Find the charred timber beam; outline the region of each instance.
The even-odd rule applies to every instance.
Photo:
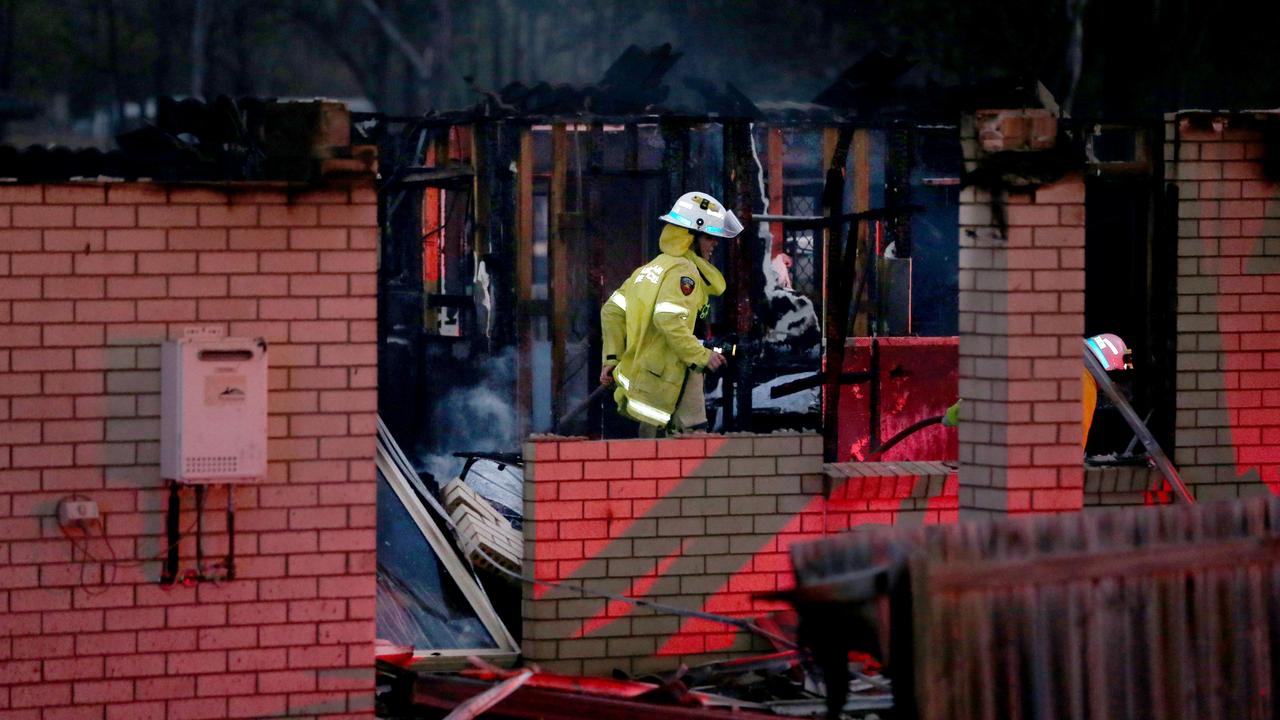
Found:
[[[564,372],[567,345],[570,331],[570,279],[569,266],[571,255],[564,228],[564,219],[568,171],[568,139],[566,126],[562,122],[552,127],[552,153],[553,163],[549,197],[549,227],[548,260],[551,278],[549,289],[551,304],[551,392],[553,425],[561,420],[565,409],[564,397],[566,392]]]
[[[486,142],[493,129],[488,126],[476,124],[471,133],[471,156],[474,169],[473,204],[473,247],[477,259],[483,256],[488,250],[492,184],[490,167],[494,162]]]
[[[852,152],[853,192],[853,205],[852,210],[856,213],[870,210],[871,183],[870,134],[867,130],[858,130],[854,132]],[[843,273],[841,277],[852,283],[854,278],[864,274],[866,262],[874,263],[874,228],[866,224],[859,224],[856,229],[856,242],[846,255],[847,264],[845,268],[834,267],[834,272]],[[871,335],[869,324],[855,312],[849,320],[853,323],[853,335]],[[852,299],[857,300],[861,293],[854,293]],[[847,304],[840,312],[849,313]],[[866,252],[860,252],[865,248],[870,249]]]
[[[528,305],[533,299],[533,246],[534,242],[533,201],[533,180],[534,158],[532,131],[526,128],[520,130],[517,163],[517,216],[515,257],[516,279],[518,369],[517,373],[518,437],[524,438],[531,429],[533,412],[532,329],[531,314],[528,310]]]
[[[579,259],[585,254],[589,261],[585,291],[588,306],[598,311],[611,288],[606,288],[603,269],[606,259],[605,242],[594,219],[606,211],[605,199],[601,198],[601,185],[598,181],[586,182],[583,175],[598,176],[604,164],[605,132],[603,122],[596,118],[591,124],[589,133],[575,132],[573,136],[574,156],[573,178],[575,191],[574,221],[571,226],[562,227],[562,231],[568,233],[567,241],[574,247]],[[587,379],[598,377],[603,349],[603,340],[599,322],[589,322],[588,327],[588,357],[591,369]],[[601,406],[592,404],[588,411],[588,423],[592,430],[603,427],[605,415]]]
[[[785,213],[784,184],[784,166],[785,140],[782,127],[769,127],[766,131],[767,135],[766,148],[768,168],[768,207],[776,213]],[[784,232],[782,228],[771,228],[771,237],[770,260],[784,251]],[[756,221],[768,221],[769,215],[757,215]]]
[[[902,126],[887,132],[886,193],[886,204],[892,206],[905,206],[911,202],[911,178],[914,167],[914,151],[915,137],[912,129],[908,126]],[[887,219],[886,228],[886,245],[894,242],[898,258],[911,258],[912,248],[911,226],[906,217],[899,216]]]
[[[824,236],[824,335],[822,411],[825,462],[836,461],[838,454],[838,429],[839,377],[843,370],[845,316],[849,302],[848,283],[840,271],[832,272],[832,268],[844,270],[845,225],[841,224],[826,226]],[[845,166],[855,130],[850,127],[843,127],[838,130],[829,127],[824,133],[824,158],[830,158],[823,190],[823,215],[828,218],[842,214],[845,185]]]
[[[816,374],[777,385],[770,389],[770,398],[782,397],[823,385],[826,379],[825,374]],[[844,385],[859,384],[868,382],[874,377],[873,373],[866,371],[860,372],[842,372],[838,378],[838,385]]]
[[[781,223],[789,229],[814,229],[834,227],[853,221],[870,221],[897,218],[909,214],[922,211],[924,207],[920,205],[910,204],[904,205],[878,208],[857,212],[828,216],[799,216],[767,214],[754,216],[756,221]]]
[[[764,199],[756,197],[759,191],[757,181],[760,170],[753,150],[750,124],[743,122],[726,122],[723,129],[724,186],[726,195],[732,198],[733,208],[744,229],[731,243],[728,249],[729,280],[731,291],[727,305],[729,312],[729,324],[740,340],[751,338],[754,315],[751,297],[763,297],[763,287],[752,287],[764,279],[752,270],[759,267],[763,251],[752,211]],[[751,357],[748,352],[738,356],[731,369],[737,414],[725,429],[736,430],[749,429],[752,406]]]
[[[690,129],[687,125],[664,120],[659,127],[663,140],[663,150],[662,171],[667,179],[667,200],[674,200],[686,191],[686,166],[690,152]]]
[[[475,173],[471,167],[465,166],[448,166],[444,167],[409,167],[398,173],[387,182],[386,188],[392,190],[419,186],[441,188],[454,190],[465,189],[473,180]]]
[[[475,303],[475,299],[472,295],[466,294],[453,294],[435,293],[426,295],[426,303],[428,308],[446,308],[466,310],[474,309]]]

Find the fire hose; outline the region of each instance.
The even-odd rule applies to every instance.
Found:
[[[588,396],[568,410],[555,425],[554,431],[558,434],[562,434],[575,418],[598,402],[606,393],[612,392],[615,386],[611,383],[607,385],[602,384],[596,387]],[[717,340],[704,343],[713,351],[729,358],[735,356],[737,352],[737,343],[730,340],[721,341]]]
[[[594,389],[588,396],[566,412],[555,426],[555,433],[562,434],[565,428],[567,428],[573,420],[599,400],[608,392],[612,391],[614,387],[612,384],[608,385],[601,384]]]
[[[920,420],[908,426],[885,441],[867,454],[865,461],[874,461],[882,454],[887,451],[906,438],[918,431],[935,424],[939,424],[943,422],[945,415],[937,415]]]

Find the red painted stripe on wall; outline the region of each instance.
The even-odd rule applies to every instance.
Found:
[[[573,453],[599,453],[597,446],[607,446],[608,458],[626,454],[626,459],[607,459],[603,457],[581,460],[559,453],[551,443],[538,443],[535,491],[535,577],[540,581],[557,582],[570,577],[586,562],[598,556],[616,539],[625,537],[636,521],[646,517],[658,502],[669,497],[688,478],[697,473],[707,458],[716,456],[724,444],[724,438],[708,437],[663,442],[664,452],[676,453],[682,457],[656,458],[656,443],[648,441],[648,453],[639,450],[637,441],[610,441],[606,443],[558,443]],[[577,526],[572,537],[560,537],[561,523],[571,522],[598,523]],[[542,597],[550,588],[540,584],[534,591],[535,598]],[[588,512],[598,509],[604,516],[587,518]]]
[[[629,614],[635,609],[636,605],[620,600],[611,600],[601,612],[594,616],[585,620],[579,631],[571,637],[576,638],[587,636]],[[631,598],[643,598],[656,581],[665,574],[672,564],[684,555],[688,540],[682,541],[678,549],[661,560],[650,573],[635,579],[624,596]]]
[[[885,512],[845,511],[832,513],[828,511],[829,502],[821,496],[814,497],[804,509],[792,516],[775,538],[739,568],[721,588],[708,598],[703,608],[705,612],[735,616],[760,615],[789,608],[785,602],[764,600],[753,597],[758,593],[789,589],[794,583],[788,555],[786,565],[782,569],[765,571],[758,565],[769,562],[770,556],[778,552],[788,553],[792,544],[819,539],[829,534],[864,525],[893,524],[904,501],[910,497],[914,483],[927,482],[927,477],[861,478],[856,480],[876,481],[893,488],[894,498],[877,501],[885,506]],[[657,655],[663,656],[722,651],[731,647],[739,631],[722,623],[699,618],[689,618],[682,621],[680,628],[658,650]],[[857,487],[865,483],[847,481],[833,488],[832,499],[847,498],[862,493]],[[821,518],[822,524],[816,529],[810,529],[806,520]]]

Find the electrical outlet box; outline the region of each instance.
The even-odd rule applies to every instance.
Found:
[[[98,504],[92,500],[69,500],[58,503],[58,519],[61,526],[67,526],[80,525],[100,519]]]
[[[162,344],[161,356],[161,477],[191,484],[256,482],[265,477],[267,466],[267,345],[262,339],[211,336],[205,333],[188,333],[184,337]]]

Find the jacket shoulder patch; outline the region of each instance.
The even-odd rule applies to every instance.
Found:
[[[683,295],[687,296],[691,295],[695,288],[696,284],[692,277],[685,276],[680,277],[680,288]]]

